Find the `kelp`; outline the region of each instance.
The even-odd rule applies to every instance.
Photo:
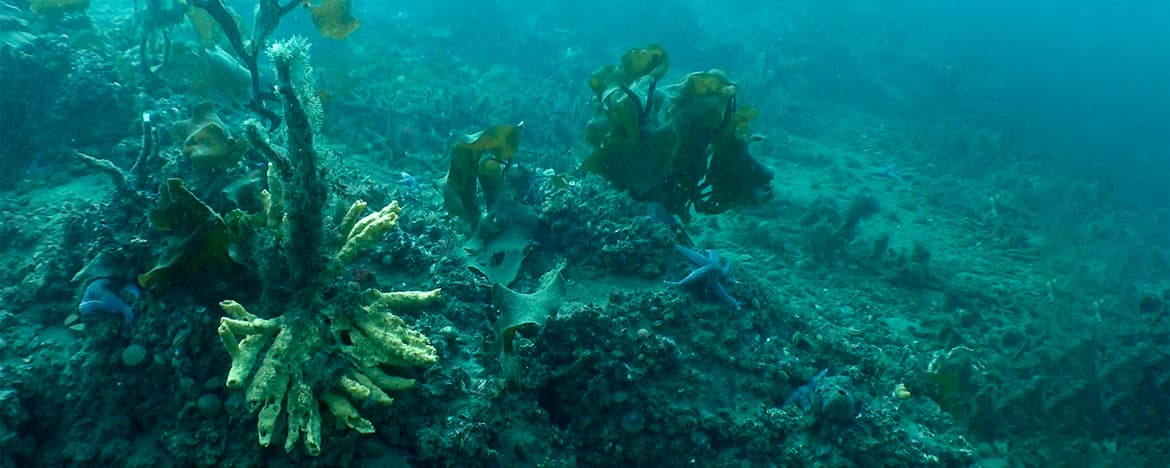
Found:
[[[169,179],[160,186],[157,206],[149,213],[149,220],[155,229],[172,232],[174,236],[151,270],[137,277],[139,285],[145,288],[153,288],[165,283],[182,279],[186,276],[201,270],[216,272],[230,272],[235,265],[230,254],[231,244],[228,225],[222,217],[185,187],[181,179]]]
[[[538,222],[538,216],[531,207],[520,202],[514,185],[524,185],[524,175],[506,172],[519,148],[521,123],[514,125],[497,125],[480,132],[463,136],[451,149],[450,170],[442,185],[445,206],[449,214],[465,221],[471,235],[464,247],[469,268],[494,283],[511,284],[519,274],[525,258],[535,244],[533,238]]]
[[[186,10],[186,16],[196,34],[199,39],[199,44],[205,48],[213,47],[221,42],[227,37],[216,21],[207,10],[191,7]]]
[[[175,138],[182,141],[182,153],[189,158],[195,166],[204,169],[227,169],[236,166],[242,158],[246,150],[246,145],[243,141],[232,136],[224,123],[215,112],[214,105],[208,101],[195,106],[192,118],[176,122],[172,129],[172,133]]]
[[[278,101],[278,96],[261,85],[258,65],[261,52],[267,48],[267,39],[276,29],[283,17],[302,5],[308,6],[314,23],[322,34],[333,39],[344,39],[361,24],[350,14],[351,0],[325,0],[321,5],[313,6],[302,0],[289,0],[283,4],[278,0],[258,0],[250,37],[245,38],[242,27],[235,12],[221,0],[189,0],[191,6],[207,14],[194,14],[190,16],[203,44],[215,43],[219,40],[209,28],[208,18],[217,24],[228,43],[251,77],[252,99],[248,106],[269,122],[270,131],[280,127],[279,115],[265,107],[265,102]]]
[[[659,89],[658,84],[669,65],[668,56],[661,46],[652,45],[642,49],[631,49],[620,60],[621,65],[602,67],[589,78],[589,85],[596,97],[595,115],[587,129],[586,139],[595,149],[582,164],[582,169],[600,175],[638,200],[661,203],[671,213],[686,221],[690,219],[692,210],[707,214],[717,214],[739,206],[765,203],[772,198],[772,173],[750,155],[747,128],[756,111],[737,107],[738,87],[724,71],[716,70],[688,74],[675,84]]]
[[[314,25],[323,36],[338,40],[345,39],[360,26],[360,21],[353,17],[351,11],[351,0],[325,0],[319,5],[306,4],[310,12]]]
[[[465,135],[452,147],[449,173],[442,184],[445,207],[450,214],[461,218],[469,224],[473,232],[478,228],[483,212],[477,200],[477,186],[482,190],[485,210],[490,210],[495,204],[503,189],[504,170],[518,150],[520,133],[523,123],[513,125],[497,125],[477,133]]]

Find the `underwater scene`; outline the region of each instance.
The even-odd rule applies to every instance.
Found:
[[[708,467],[1166,467],[1170,459],[1170,3],[1158,0],[1091,2],[872,0],[583,2],[518,0],[0,0],[0,466]]]

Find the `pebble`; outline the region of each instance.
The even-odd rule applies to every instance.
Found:
[[[203,394],[197,401],[197,408],[201,415],[207,418],[214,418],[222,411],[222,401],[216,394]]]
[[[627,412],[622,418],[621,425],[624,431],[630,434],[635,434],[641,431],[645,427],[646,421],[644,416],[640,411],[632,410]]]
[[[133,344],[124,349],[121,354],[121,358],[124,365],[131,367],[138,365],[146,359],[147,351],[145,347],[139,344]]]
[[[172,347],[177,348],[182,347],[188,340],[191,334],[190,329],[184,328],[177,332],[172,340]]]

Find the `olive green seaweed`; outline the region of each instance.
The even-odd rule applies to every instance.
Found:
[[[762,204],[772,199],[772,172],[750,155],[747,139],[747,125],[755,114],[754,109],[738,107],[738,87],[724,71],[716,70],[688,74],[677,83],[663,87],[658,86],[669,64],[665,51],[657,44],[640,49],[631,49],[621,59],[621,66],[605,66],[590,77],[589,84],[595,96],[595,113],[586,130],[586,141],[596,148],[581,165],[582,170],[600,175],[638,200],[662,203],[670,213],[689,221],[692,211],[708,214],[717,214],[739,206]]]

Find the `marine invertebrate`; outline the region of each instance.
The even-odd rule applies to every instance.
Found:
[[[666,285],[677,287],[702,282],[722,300],[737,309],[741,309],[741,304],[729,294],[721,282],[729,279],[729,274],[731,263],[730,259],[724,262],[714,250],[707,250],[706,255],[683,246],[676,246],[676,249],[698,267],[685,277],[677,282],[665,281]]]
[[[89,283],[78,307],[79,314],[83,316],[99,313],[114,313],[123,315],[127,323],[131,323],[134,318],[132,304],[140,298],[141,292],[135,284],[131,283],[118,284],[118,282],[110,278],[101,278]]]
[[[219,303],[227,316],[221,318],[217,334],[233,361],[225,382],[228,388],[245,388],[247,410],[257,413],[258,443],[269,446],[283,418],[286,429],[284,448],[289,452],[302,443],[309,456],[320,454],[322,437],[320,406],[325,406],[336,420],[363,435],[376,431],[373,423],[361,415],[354,403],[366,411],[394,402],[387,392],[410,389],[415,381],[393,375],[403,367],[428,366],[438,358],[428,339],[391,312],[399,308],[430,304],[441,298],[441,290],[385,292],[374,289],[358,291],[338,279],[343,268],[391,229],[395,229],[401,209],[396,202],[365,216],[366,202],[356,200],[331,230],[324,212],[329,191],[321,176],[311,120],[304,99],[313,92],[310,84],[293,76],[306,76],[308,42],[298,38],[270,47],[287,124],[286,149],[273,146],[257,121],[248,123],[245,134],[255,149],[269,159],[268,188],[260,194],[264,212],[248,214],[236,211],[228,216],[234,251],[239,251],[242,264],[255,270],[264,288],[252,312],[232,299]]]
[[[325,403],[332,415],[348,427],[364,434],[373,433],[375,429],[372,423],[361,416],[350,402],[350,398],[360,403],[369,401],[388,407],[394,400],[385,392],[407,390],[414,386],[414,380],[391,375],[382,369],[415,366],[428,366],[436,360],[435,350],[425,336],[407,327],[403,321],[391,312],[392,308],[428,304],[442,297],[438,289],[424,292],[419,291],[387,293],[370,290],[371,303],[357,311],[327,306],[317,311],[330,320],[332,335],[322,333],[317,324],[296,320],[297,311],[290,311],[271,319],[263,319],[249,312],[241,304],[229,300],[221,301],[220,306],[228,316],[221,319],[218,332],[224,347],[233,359],[225,385],[233,389],[242,387],[252,374],[245,393],[248,411],[259,411],[257,426],[259,444],[266,447],[270,444],[282,411],[287,415],[286,452],[302,441],[308,453],[313,456],[320,454],[321,432],[317,399]],[[316,378],[305,373],[316,369],[306,365],[316,354],[324,352],[340,353],[348,356],[347,363],[334,372],[341,375],[327,390],[315,389],[311,384]]]
[[[809,410],[812,406],[812,398],[820,382],[827,373],[828,369],[824,368],[806,383],[797,388],[786,400],[783,406],[788,406],[793,404],[797,404],[804,410]]]

